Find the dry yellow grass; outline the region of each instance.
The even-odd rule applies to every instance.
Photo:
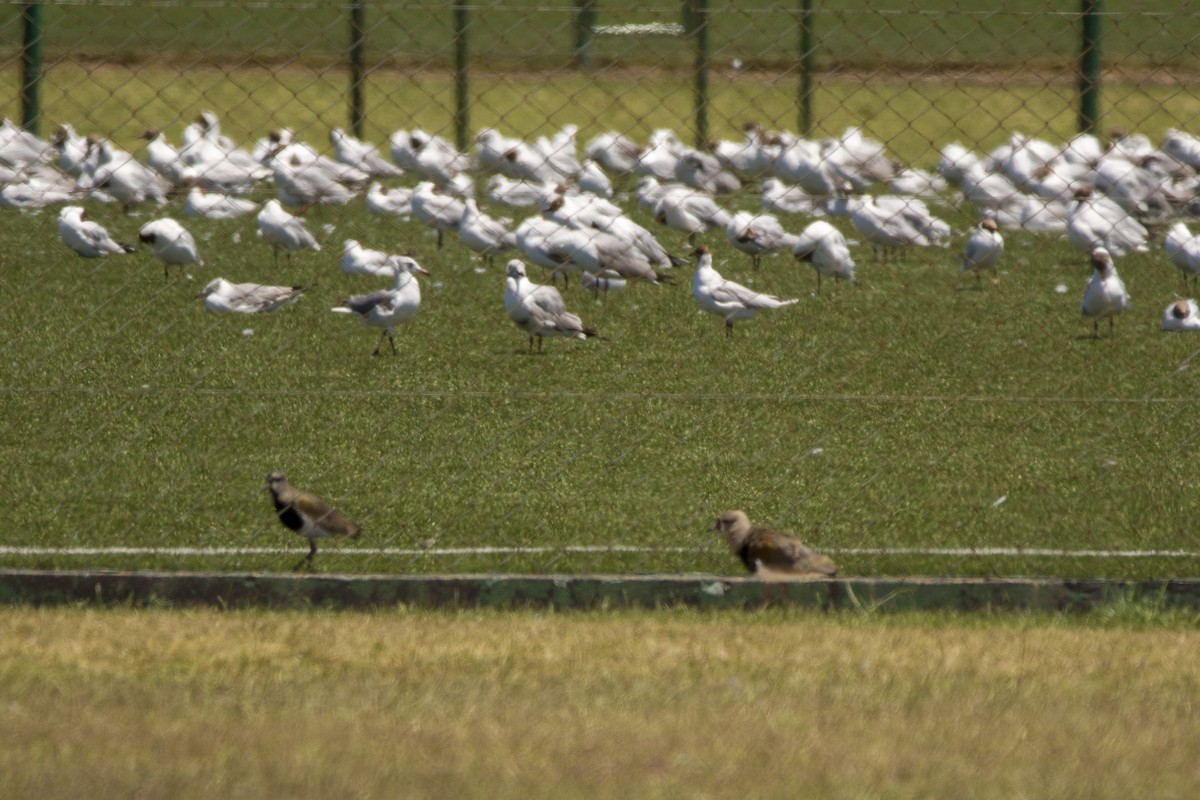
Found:
[[[315,613],[2,609],[0,613],[0,780],[5,798],[420,797],[1190,797],[1200,781],[1200,726],[1195,705],[1200,691],[1200,631],[1186,625],[1147,627],[1066,623],[1045,618],[827,617],[807,613],[709,614],[682,612],[559,615],[431,612]]]

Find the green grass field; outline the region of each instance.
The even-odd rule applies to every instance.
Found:
[[[320,0],[301,4],[232,2],[215,5],[158,5],[149,16],[142,4],[48,4],[43,13],[46,51],[51,58],[97,57],[127,62],[170,54],[181,59],[252,58],[273,61],[342,60],[350,35],[345,2]],[[1006,4],[1000,8],[974,0],[902,1],[884,4],[856,0],[837,4],[813,3],[812,27],[819,44],[815,57],[821,66],[936,65],[1074,65],[1078,57],[1081,26],[1077,5],[1065,10],[1031,0]],[[538,0],[492,0],[467,5],[471,56],[478,63],[546,67],[572,61],[576,44],[575,3]],[[1191,43],[1200,29],[1193,7],[1178,0],[1147,5],[1131,0],[1104,3],[1104,55],[1113,60],[1151,65],[1197,65]],[[787,2],[734,3],[709,0],[709,35],[712,56],[721,63],[737,58],[749,65],[778,66],[791,64],[799,48],[800,3]],[[365,50],[372,63],[453,65],[454,14],[450,5],[424,2],[365,2]],[[596,64],[691,64],[690,44],[681,38],[598,36],[593,45]],[[596,25],[683,23],[683,3],[635,0],[598,0]],[[19,30],[20,8],[12,5],[0,14],[1,29]],[[6,47],[15,48],[21,37],[13,35]]]
[[[728,340],[719,321],[700,313],[689,294],[690,267],[675,287],[638,286],[600,301],[571,285],[567,302],[607,336],[602,342],[550,341],[543,355],[527,355],[525,336],[503,317],[501,268],[480,264],[453,238],[438,252],[431,230],[370,216],[357,204],[309,213],[327,248],[276,266],[250,221],[191,223],[207,265],[167,281],[147,253],[97,262],[78,259],[58,242],[52,213],[6,213],[3,458],[13,498],[5,544],[64,547],[274,547],[299,544],[276,523],[260,487],[266,471],[283,468],[299,484],[334,498],[368,531],[363,547],[412,547],[432,537],[440,548],[599,545],[647,547],[658,552],[588,554],[340,556],[332,546],[319,562],[325,568],[358,571],[503,570],[735,570],[708,528],[721,509],[745,506],[756,520],[794,529],[825,548],[939,548],[1194,549],[1192,471],[1185,453],[1197,434],[1193,339],[1159,332],[1160,311],[1180,287],[1180,276],[1157,251],[1120,262],[1136,307],[1098,342],[1076,311],[1088,270],[1085,258],[1056,239],[1010,232],[1001,286],[979,289],[958,275],[957,244],[884,266],[858,247],[861,285],[816,295],[812,271],[783,257],[768,258],[760,274],[722,240],[710,239],[724,274],[802,302],[744,325]],[[429,270],[421,314],[400,331],[401,356],[370,357],[377,333],[327,310],[341,297],[376,285],[339,273],[342,239],[415,254]],[[1195,574],[1192,558],[1037,560],[859,554],[838,558],[847,573],[1034,573],[1139,576]],[[266,317],[211,317],[191,298],[204,282],[218,275],[242,281],[317,284],[298,304]],[[13,565],[273,568],[295,559],[276,555],[207,558],[7,555]],[[127,216],[98,207],[94,215],[123,239],[167,207]],[[960,232],[971,223],[965,212],[941,208]],[[663,239],[681,253],[684,244],[663,230]]]
[[[90,795],[189,798],[220,796],[541,798],[546,797],[982,797],[1188,798],[1194,792],[1197,749],[1197,620],[1134,605],[1083,617],[907,615],[725,614],[676,611],[598,614],[253,612],[2,609],[0,765],[6,797],[18,800]]]
[[[502,268],[482,266],[452,237],[443,251],[418,224],[372,218],[360,203],[308,213],[326,248],[277,267],[251,221],[190,222],[207,264],[167,283],[148,253],[100,262],[79,260],[58,242],[54,212],[0,214],[0,364],[0,460],[13,501],[4,546],[57,549],[56,553],[0,553],[0,565],[285,569],[296,557],[271,551],[302,544],[278,525],[260,488],[266,471],[283,468],[297,484],[333,498],[368,531],[361,548],[415,550],[411,555],[322,552],[319,568],[355,571],[737,571],[708,526],[725,507],[745,507],[755,520],[795,530],[835,555],[847,574],[1034,574],[1157,577],[1197,574],[1190,450],[1196,439],[1195,340],[1158,331],[1160,311],[1182,288],[1159,245],[1119,263],[1135,302],[1112,336],[1095,342],[1077,312],[1088,260],[1058,238],[1010,232],[1002,284],[981,291],[959,276],[957,256],[975,211],[949,201],[936,207],[961,235],[949,249],[910,254],[901,264],[882,264],[856,246],[861,285],[817,295],[811,270],[784,257],[769,258],[759,274],[721,238],[708,237],[724,275],[802,302],[740,327],[732,341],[690,299],[688,266],[675,287],[638,286],[600,301],[571,286],[567,303],[606,335],[603,341],[549,343],[543,356],[527,356],[524,337],[502,315]],[[66,120],[132,149],[142,129],[161,126],[174,140],[185,122],[205,107],[220,111],[228,134],[247,144],[279,124],[322,147],[329,127],[345,124],[345,74],[316,66],[260,67],[133,62],[123,64],[56,63],[48,72],[43,99],[45,128]],[[883,79],[823,77],[815,101],[822,135],[859,124],[900,160],[932,169],[939,147],[955,140],[985,151],[1018,130],[1062,142],[1075,130],[1073,89],[1034,74],[999,86],[973,81]],[[471,125],[531,136],[579,123],[581,142],[600,130],[617,129],[642,140],[656,126],[689,131],[692,98],[686,78],[658,71],[542,75],[498,70],[473,76]],[[376,333],[327,310],[340,298],[378,284],[341,275],[337,265],[343,239],[416,255],[429,270],[421,314],[400,332],[401,356],[370,358]],[[380,143],[397,127],[447,131],[454,88],[444,71],[374,72],[368,86],[369,137]],[[726,72],[713,76],[711,117],[715,135],[731,136],[748,117],[793,128],[795,84]],[[1176,84],[1106,83],[1104,121],[1159,138],[1167,127],[1188,127],[1200,104]],[[217,275],[239,281],[317,284],[299,304],[271,316],[233,319],[205,315],[192,295]],[[89,209],[123,239],[156,214],[181,216],[178,200],[164,209]],[[65,553],[62,548],[265,548],[263,553],[201,556]],[[1069,558],[928,552],[1012,547],[1080,551]],[[687,252],[681,238],[655,227],[671,250]],[[479,548],[550,548],[546,551],[486,553]],[[13,70],[0,95],[16,97]],[[1126,559],[1092,553],[1139,550]],[[749,191],[733,204],[756,207]],[[72,7],[72,15],[115,10]]]

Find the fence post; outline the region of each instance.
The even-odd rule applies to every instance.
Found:
[[[801,134],[806,137],[811,134],[812,124],[812,80],[814,47],[813,40],[813,0],[800,0],[800,71],[799,102],[799,126]]]
[[[454,5],[455,45],[455,96],[456,102],[454,119],[457,148],[465,152],[468,146],[469,111],[468,84],[469,43],[468,39],[469,17],[468,8],[462,1]]]
[[[350,79],[351,83],[350,90],[350,126],[354,136],[358,138],[364,138],[364,127],[365,117],[363,92],[364,86],[364,55],[366,34],[364,0],[353,0],[350,7]]]
[[[575,27],[575,43],[576,63],[578,68],[583,70],[590,69],[593,63],[593,46],[595,35],[594,31],[597,14],[597,0],[576,0]]]
[[[707,9],[709,0],[684,0],[683,12],[685,33],[695,42],[694,87],[694,96],[696,139],[696,148],[701,149],[708,149],[708,84],[709,54]]]
[[[1098,108],[1101,77],[1101,8],[1102,0],[1081,0],[1082,26],[1081,58],[1079,79],[1080,101],[1080,109],[1078,127],[1080,132],[1094,133],[1099,117]]]
[[[41,46],[42,37],[40,3],[36,0],[24,4],[22,9],[23,29],[23,41],[21,55],[22,73],[20,95],[23,129],[37,136],[40,122],[40,80],[42,67]]]

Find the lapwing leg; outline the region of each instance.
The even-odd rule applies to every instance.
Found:
[[[315,555],[317,551],[317,547],[315,539],[309,539],[310,549],[307,555],[303,558],[293,567],[293,571],[297,571],[303,568],[307,569],[311,569]]]

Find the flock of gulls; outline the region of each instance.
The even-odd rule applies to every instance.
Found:
[[[1132,305],[1114,264],[1130,253],[1150,251],[1150,229],[1167,228],[1162,247],[1187,282],[1200,272],[1200,236],[1193,236],[1182,219],[1200,213],[1200,138],[1171,129],[1157,147],[1146,136],[1116,131],[1107,141],[1081,134],[1060,147],[1019,133],[985,156],[953,143],[941,150],[935,172],[900,166],[856,127],[819,142],[748,123],[741,140],[716,142],[704,150],[688,147],[670,130],[656,130],[643,145],[613,131],[595,136],[579,151],[576,126],[528,142],[489,128],[478,132],[473,152],[461,152],[443,137],[419,130],[399,130],[390,137],[388,153],[337,128],[329,134],[330,156],[282,128],[244,149],[222,133],[217,115],[206,111],[184,128],[178,147],[157,130],[148,130],[137,153],[122,151],[106,138],[80,135],[64,124],[45,142],[5,121],[0,122],[0,205],[22,208],[61,205],[57,226],[64,245],[84,258],[117,257],[136,250],[87,217],[86,202],[163,206],[182,195],[184,217],[197,221],[255,215],[258,233],[278,257],[323,249],[302,216],[312,206],[363,201],[372,213],[410,217],[436,230],[439,249],[450,236],[488,263],[505,256],[504,311],[540,350],[544,337],[589,338],[598,333],[567,308],[555,278],[575,274],[580,285],[597,293],[621,291],[631,283],[674,284],[677,269],[690,262],[664,247],[657,234],[668,229],[685,238],[695,266],[690,286],[698,307],[720,318],[730,336],[735,323],[798,301],[762,293],[723,277],[714,267],[712,249],[695,238],[713,232],[758,269],[764,257],[785,252],[814,268],[819,294],[824,280],[856,282],[852,245],[869,244],[877,258],[891,259],[909,247],[949,247],[954,231],[925,201],[960,199],[977,207],[981,221],[970,233],[960,259],[962,269],[998,283],[1006,228],[1061,235],[1090,258],[1093,269],[1079,308],[1095,333]],[[350,274],[391,280],[391,287],[352,296],[333,309],[381,330],[374,352],[378,355],[386,338],[395,354],[394,329],[418,313],[421,301],[418,277],[429,274],[414,258],[344,241],[341,268]],[[265,285],[217,277],[199,293],[207,310],[218,313],[272,312],[302,296],[306,287]],[[164,216],[140,226],[137,239],[168,269],[203,264],[194,236],[180,221]],[[1200,330],[1197,301],[1182,298],[1164,309],[1161,326],[1168,331]],[[636,222],[614,198],[632,196],[662,229],[653,231]],[[759,187],[761,207],[754,211],[733,209],[731,197],[744,198],[750,185]],[[550,284],[538,284],[529,277],[529,264],[549,272]],[[849,241],[833,221],[847,219],[860,241]],[[530,215],[516,223],[487,212],[493,209]],[[613,184],[636,187],[618,195]]]
[[[1107,141],[1081,134],[1060,147],[1019,133],[986,155],[953,144],[942,149],[935,171],[900,166],[857,128],[819,142],[749,124],[741,140],[716,142],[704,151],[685,146],[671,130],[654,131],[645,145],[613,132],[596,135],[579,152],[574,125],[529,143],[488,128],[478,133],[473,152],[461,152],[442,137],[415,129],[393,133],[387,153],[336,128],[329,136],[330,156],[281,128],[245,149],[222,134],[217,116],[206,111],[184,129],[179,147],[151,129],[136,155],[62,125],[47,142],[0,120],[0,205],[24,209],[61,206],[56,224],[63,244],[83,258],[120,257],[144,245],[169,270],[204,264],[190,225],[254,215],[258,233],[278,258],[323,249],[302,215],[313,206],[364,201],[370,213],[410,218],[435,230],[439,249],[450,236],[489,264],[505,258],[503,306],[508,317],[540,352],[544,337],[593,338],[599,333],[568,309],[555,277],[575,275],[580,286],[598,294],[625,290],[631,283],[672,284],[679,269],[694,260],[691,288],[697,306],[719,318],[731,336],[735,323],[798,303],[797,299],[771,296],[725,278],[714,268],[712,248],[720,238],[758,270],[763,259],[782,252],[813,267],[818,294],[824,281],[856,282],[852,245],[869,245],[877,258],[890,260],[909,248],[948,248],[955,233],[926,202],[970,202],[980,213],[957,263],[981,285],[985,274],[998,284],[1006,229],[1062,236],[1090,259],[1092,271],[1079,308],[1096,335],[1132,305],[1115,263],[1130,254],[1150,252],[1151,229],[1165,229],[1161,250],[1181,271],[1185,291],[1200,271],[1200,236],[1191,235],[1184,220],[1200,214],[1200,138],[1172,129],[1157,147],[1144,135],[1115,131]],[[394,330],[421,310],[420,277],[430,275],[413,256],[383,252],[347,238],[339,262],[345,274],[390,281],[390,287],[347,297],[332,309],[381,330],[373,354],[379,355],[386,339],[395,355]],[[748,570],[763,577],[833,577],[835,564],[787,533],[754,526],[742,511],[727,511],[713,526]],[[282,472],[271,472],[266,480],[279,521],[310,542],[304,564],[311,566],[319,538],[359,536],[359,526],[312,494],[294,489]],[[210,313],[268,314],[294,302],[307,287],[239,282],[217,276],[197,294]],[[182,195],[187,225],[164,215],[139,226],[136,245],[120,241],[87,216],[87,203],[164,207]],[[1200,305],[1185,297],[1164,308],[1160,325],[1167,331],[1200,331]],[[628,197],[660,226],[657,233],[636,222],[616,199]],[[673,253],[658,238],[664,230],[687,242],[690,260]],[[757,186],[761,208],[738,211],[730,201],[744,198]],[[531,281],[528,264],[548,272],[550,283]],[[846,221],[860,240],[850,242],[835,222]],[[500,214],[528,213],[515,224]]]

